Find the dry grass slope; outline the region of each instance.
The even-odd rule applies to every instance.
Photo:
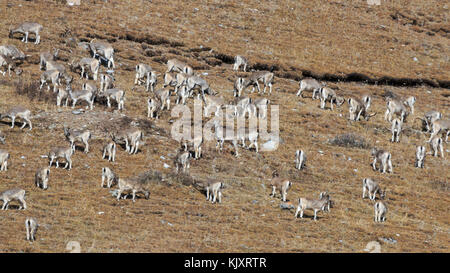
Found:
[[[421,132],[421,124],[415,118],[432,109],[440,109],[447,117],[450,104],[448,84],[450,80],[448,26],[445,15],[449,7],[442,1],[401,0],[385,2],[380,6],[367,7],[366,1],[301,1],[295,0],[259,1],[108,1],[82,0],[81,6],[69,7],[58,1],[1,1],[0,44],[13,44],[31,56],[20,67],[24,72],[19,76],[0,78],[0,111],[17,104],[29,107],[33,114],[34,130],[10,129],[7,118],[0,122],[0,129],[6,136],[6,145],[0,145],[12,154],[8,171],[0,173],[0,191],[15,187],[25,188],[29,209],[0,211],[0,252],[64,252],[69,241],[79,241],[83,252],[361,252],[369,241],[380,240],[383,252],[449,252],[449,159],[427,157],[424,171],[414,168],[415,145],[423,144],[428,136]],[[175,57],[186,62],[199,72],[208,72],[206,79],[226,100],[231,101],[234,78],[248,73],[232,71],[232,57],[238,54],[247,56],[252,69],[273,70],[277,76],[270,103],[280,106],[280,135],[283,142],[275,152],[242,151],[238,160],[233,157],[230,145],[220,157],[214,150],[214,143],[206,143],[202,159],[191,162],[190,177],[174,175],[173,159],[180,144],[170,138],[170,114],[166,110],[159,120],[148,120],[144,87],[133,88],[134,68],[137,63],[147,63],[162,74],[168,59]],[[76,47],[76,42],[86,42],[95,38],[111,42],[115,49],[117,86],[126,90],[125,112],[119,113],[97,103],[93,111],[74,116],[69,108],[57,108],[54,94],[39,92],[35,84],[39,77],[39,52],[60,48],[59,61],[66,63],[89,53]],[[349,122],[347,103],[334,110],[319,109],[319,102],[295,96],[299,79],[312,75],[324,80],[343,97],[370,95],[373,99],[371,111],[379,113],[367,122]],[[54,145],[67,145],[63,135],[63,125],[84,125],[93,131],[90,154],[75,151],[72,171],[51,168],[48,191],[37,189],[33,184],[35,170],[49,163],[42,156]],[[280,199],[270,197],[269,180],[274,169],[294,183],[287,197],[294,205],[299,197],[317,197],[321,191],[330,191],[334,205],[330,213],[319,213],[317,222],[308,211],[305,219],[294,219],[292,210],[280,210]],[[137,155],[129,155],[119,146],[114,164],[101,159],[101,152],[108,128],[135,121],[144,132],[145,144]],[[390,142],[390,125],[383,120],[386,90],[417,97],[416,112],[407,122],[399,144]],[[150,186],[150,199],[115,201],[108,189],[100,189],[101,169],[107,165],[122,177],[138,176]],[[362,180],[365,176],[375,178],[387,189],[388,221],[381,224],[373,222],[373,202],[362,198]],[[40,46],[8,38],[8,28],[23,21],[37,21],[44,26]],[[394,173],[382,175],[372,170],[369,147],[383,147],[393,154]],[[222,204],[210,204],[198,185],[210,178],[222,180],[227,184]],[[41,225],[33,245],[25,241],[24,219],[28,216],[35,217]],[[295,149],[303,149],[307,155],[307,169],[300,171],[294,169]],[[384,243],[379,237],[397,239],[395,244]],[[71,72],[80,88],[79,76]],[[344,136],[351,131],[357,138]]]

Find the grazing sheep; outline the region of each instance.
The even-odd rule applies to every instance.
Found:
[[[5,150],[4,149],[0,149],[0,171],[7,171],[8,161],[9,157],[10,159],[10,154]]]
[[[56,168],[60,167],[59,166],[59,162],[58,160],[59,158],[63,158],[66,160],[66,164],[64,168],[68,167],[69,171],[72,167],[72,162],[71,157],[73,154],[73,150],[71,146],[67,147],[55,146],[57,147],[52,147],[48,155],[49,161],[49,167],[51,167],[54,160],[56,159]]]
[[[330,102],[331,110],[333,110],[333,102],[338,106],[342,105],[345,101],[344,98],[341,97],[336,95],[336,92],[332,89],[328,87],[321,87],[319,90],[320,104],[320,108],[323,109],[325,108],[326,101],[328,101]]]
[[[108,63],[107,66],[109,69],[112,65],[112,68],[115,68],[114,57],[114,49],[109,43],[98,41],[94,41],[95,39],[90,42],[89,47],[93,57],[91,58],[95,58],[97,56],[102,57],[107,60]]]
[[[50,90],[50,82],[53,86],[53,92],[56,92],[60,81],[61,75],[61,74],[59,71],[55,70],[47,70],[42,73],[40,79],[40,85],[39,89],[42,89],[43,85],[46,84],[47,84],[48,90]]]
[[[296,95],[299,96],[301,95],[303,91],[312,91],[312,99],[319,99],[319,90],[322,86],[323,85],[316,80],[312,78],[305,78],[299,82],[299,89]]]
[[[366,190],[368,191],[370,200],[375,200],[377,192],[380,196],[380,199],[384,199],[386,195],[386,190],[383,191],[379,185],[378,182],[370,178],[364,178],[363,181],[363,191],[362,198],[364,199],[366,194]]]
[[[104,146],[103,150],[103,154],[102,158],[105,159],[105,158],[108,153],[108,161],[110,161],[114,162],[115,160],[116,149],[116,145],[115,142],[110,142]]]
[[[48,167],[45,167],[38,169],[35,174],[35,184],[36,186],[45,190],[47,190],[48,186],[49,175],[50,173],[50,168]]]
[[[35,241],[35,235],[37,230],[39,226],[35,218],[29,217],[27,217],[25,221],[26,233],[26,237],[27,241]]]
[[[135,154],[138,152],[140,141],[143,141],[143,135],[142,131],[136,128],[130,128],[126,129],[124,128],[119,131],[120,132],[112,133],[111,132],[111,137],[114,142],[119,144],[125,142],[126,147],[126,151],[130,154]]]
[[[82,58],[80,61],[76,62],[73,60],[70,64],[73,70],[74,69],[81,68],[80,79],[82,79],[84,75],[87,80],[89,77],[87,71],[87,69],[89,69],[93,75],[93,80],[97,80],[100,62],[97,59],[93,58]]]
[[[241,77],[238,77],[235,82],[234,84],[234,88],[233,93],[234,91],[234,97],[240,97],[242,92],[244,88],[244,83],[245,79]]]
[[[378,150],[377,148],[373,148],[371,152],[372,157],[374,157],[373,164],[372,163],[373,169],[375,172],[376,170],[376,163],[378,159],[380,162],[380,172],[385,173],[387,168],[390,173],[394,172],[393,171],[391,159],[391,153],[388,152],[383,150]]]
[[[131,190],[133,198],[132,199],[134,203],[135,201],[135,197],[137,192],[143,192],[146,199],[149,199],[149,191],[145,188],[143,184],[139,182],[134,179],[125,179],[119,178],[118,181],[118,186],[119,188],[117,194],[117,200],[119,200],[121,196],[121,195],[124,191]]]
[[[447,144],[448,140],[448,136],[450,135],[450,119],[439,119],[432,123],[432,128],[430,138],[427,142],[431,142],[431,140],[441,132],[446,135],[445,141]]]
[[[158,99],[148,98],[147,103],[147,107],[148,113],[147,117],[154,118],[158,119],[159,117],[161,106],[161,104]]]
[[[0,74],[1,72],[3,76],[5,76],[7,71],[8,71],[8,76],[11,77],[11,70],[13,67],[13,60],[9,57],[5,57],[7,56],[0,55],[0,68],[2,67],[6,67],[4,72],[2,71],[0,71]]]
[[[114,83],[115,79],[112,75],[108,74],[100,74],[100,91],[105,91],[105,90],[114,88]]]
[[[400,136],[402,129],[402,127],[403,123],[397,118],[395,118],[392,122],[391,130],[392,134],[391,142],[399,142]]]
[[[170,95],[171,93],[169,89],[159,89],[154,92],[154,93],[161,103],[160,111],[164,110],[165,106],[167,109],[168,110],[170,110]]]
[[[207,200],[213,203],[216,203],[216,198],[217,198],[219,203],[221,203],[222,197],[222,189],[224,188],[224,184],[223,182],[213,181],[209,181],[206,186],[206,200]]]
[[[89,104],[90,110],[93,110],[93,106],[95,98],[95,92],[94,92],[91,90],[79,90],[73,91],[70,84],[69,86],[68,84],[67,88],[70,98],[72,101],[72,108],[74,108],[78,100],[83,100],[87,102]]]
[[[271,94],[272,90],[272,86],[274,82],[274,75],[272,72],[264,71],[256,71],[258,72],[253,72],[249,77],[244,80],[244,89],[245,89],[251,85],[253,86],[252,91],[253,94],[256,85],[259,94],[261,92],[260,89],[259,82],[261,79],[264,85],[263,93],[265,93],[267,85],[268,87],[269,85],[269,94]]]
[[[431,140],[430,145],[432,151],[433,151],[432,153],[434,157],[437,157],[438,155],[439,150],[442,158],[444,158],[443,141],[441,137],[435,137]]]
[[[113,88],[111,89],[107,89],[103,91],[99,92],[99,96],[103,96],[107,98],[107,105],[109,109],[111,106],[111,99],[115,100],[117,103],[118,109],[116,110],[123,110],[124,106],[125,96],[125,91],[121,89],[117,88]]]
[[[0,130],[0,143],[2,144],[6,144],[6,140],[5,142],[6,138],[5,136]]]
[[[23,124],[21,128],[22,130],[28,123],[29,127],[29,130],[32,130],[32,124],[30,120],[31,118],[31,111],[21,106],[14,106],[4,113],[0,114],[0,120],[1,120],[6,117],[12,118],[11,119],[11,124],[12,122],[11,128],[14,128],[16,118],[21,118],[24,120]]]
[[[273,177],[270,182],[270,185],[272,189],[271,195],[269,196],[273,197],[275,196],[275,192],[278,191],[279,191],[283,202],[286,202],[287,192],[292,186],[292,182],[291,182],[287,179],[281,178],[277,176],[276,172],[274,172]]]
[[[65,99],[65,101],[64,106],[67,107],[69,98],[69,89],[66,85],[66,88],[59,87],[58,89],[57,98],[57,106],[61,106],[61,102]]]
[[[10,202],[16,200],[20,202],[21,204],[19,208],[19,210],[21,209],[25,210],[27,207],[27,205],[25,201],[25,194],[26,194],[25,190],[17,188],[8,190],[5,191],[0,193],[0,198],[3,202],[2,210],[7,210]]]
[[[408,117],[409,113],[406,108],[404,104],[400,101],[396,99],[388,99],[387,102],[387,109],[385,113],[385,120],[388,120],[390,123],[392,120],[392,116],[395,114],[400,116],[401,118],[400,117],[401,122],[406,122],[406,118]]]
[[[233,70],[236,71],[238,71],[241,66],[243,66],[243,70],[245,73],[248,63],[248,62],[246,58],[240,55],[236,55],[238,56],[235,56],[235,62],[233,66]]]
[[[327,194],[320,194],[320,199],[315,199],[299,198],[299,202],[294,216],[296,219],[298,214],[300,211],[300,218],[303,218],[303,214],[305,209],[310,209],[314,211],[314,220],[316,221],[317,216],[317,212],[321,210],[324,211],[326,207],[330,204],[330,196]]]
[[[295,165],[296,169],[300,170],[305,167],[306,157],[306,155],[304,151],[302,150],[297,150],[295,154]]]
[[[418,168],[424,168],[424,162],[426,155],[426,150],[424,146],[417,146],[416,151],[416,156],[415,167]]]
[[[182,168],[183,172],[187,172],[185,171],[190,168],[190,160],[191,156],[190,152],[186,151],[179,154],[177,156],[175,160],[176,172],[178,173],[180,168]]]
[[[103,188],[105,180],[108,188],[112,188],[111,187],[114,183],[118,183],[118,181],[119,177],[109,168],[107,167],[103,167],[102,170],[102,180],[101,187]]]
[[[382,222],[386,221],[387,207],[384,202],[380,201],[377,201],[374,206],[375,218],[375,222]]]
[[[33,22],[24,22],[16,28],[9,31],[9,38],[12,38],[15,33],[20,33],[24,35],[22,42],[28,43],[28,37],[31,32],[35,35],[35,44],[39,44],[40,42],[40,35],[39,33],[43,30],[43,26],[37,23]]]
[[[73,129],[64,127],[64,134],[66,138],[70,143],[73,152],[75,152],[75,142],[77,141],[81,142],[85,145],[84,152],[87,153],[89,152],[89,145],[88,141],[91,139],[91,135],[90,131],[86,129],[80,130]]]
[[[52,55],[50,52],[42,52],[40,55],[40,70],[44,70],[46,68],[47,64],[47,62],[51,61],[55,61],[56,57],[57,58],[59,51],[59,49],[56,49]]]

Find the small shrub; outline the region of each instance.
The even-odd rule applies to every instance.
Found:
[[[365,140],[363,137],[356,135],[349,133],[351,134],[344,134],[336,136],[335,138],[330,141],[331,144],[343,147],[359,148],[366,149],[370,148],[370,146]]]

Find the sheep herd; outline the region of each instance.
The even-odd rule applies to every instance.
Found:
[[[213,109],[217,116],[220,109],[229,107],[235,117],[256,116],[267,120],[267,108],[271,102],[266,98],[252,99],[240,96],[248,87],[252,87],[251,94],[256,90],[264,96],[268,87],[268,96],[273,92],[274,73],[267,71],[254,71],[246,78],[237,77],[234,83],[234,91],[235,101],[228,106],[218,92],[212,89],[208,82],[188,64],[177,59],[168,59],[167,70],[161,74],[154,70],[148,64],[138,63],[135,67],[134,85],[145,85],[145,89],[150,95],[146,102],[148,119],[158,119],[164,110],[170,111],[171,96],[176,96],[176,104],[185,104],[189,98],[201,100],[205,105],[205,114]],[[41,52],[39,65],[41,70],[45,70],[39,80],[39,89],[47,85],[48,91],[55,94],[58,107],[67,107],[69,99],[74,109],[77,102],[86,102],[90,109],[94,110],[94,103],[100,98],[105,97],[109,108],[115,103],[119,112],[126,109],[126,91],[116,85],[114,71],[116,64],[114,57],[114,48],[107,42],[93,40],[85,45],[92,55],[68,63],[69,69],[64,64],[57,61],[58,52]],[[296,95],[303,97],[305,91],[312,92],[312,100],[320,100],[319,108],[324,109],[328,101],[332,111],[334,103],[338,107],[347,102],[349,106],[349,119],[354,122],[363,119],[367,121],[377,113],[369,113],[372,100],[370,96],[345,98],[324,83],[312,78],[301,79]],[[89,141],[92,136],[88,129],[65,128],[63,134],[70,145],[52,147],[47,156],[49,161],[48,166],[37,169],[35,177],[36,186],[45,190],[48,186],[50,171],[54,161],[59,168],[59,160],[63,159],[68,170],[72,168],[72,156],[75,151],[75,142],[83,143],[85,153],[89,153]],[[391,124],[392,142],[400,142],[403,124],[409,115],[413,115],[416,98],[412,96],[405,98],[393,93],[386,97],[386,110],[384,119]],[[111,140],[104,144],[102,158],[114,162],[118,145],[125,144],[125,150],[130,154],[137,154],[144,139],[142,131],[131,125],[113,132],[108,132]],[[426,113],[422,119],[430,138],[428,142],[435,157],[439,151],[444,158],[443,139],[440,134],[445,134],[445,144],[448,139],[450,123],[437,109]],[[108,188],[117,185],[117,201],[124,192],[130,192],[134,203],[137,193],[143,193],[145,198],[149,198],[149,190],[135,178],[122,178],[105,166],[102,170],[102,189],[105,181]],[[174,159],[176,172],[188,172],[192,158],[202,160],[202,137],[182,141],[182,147]],[[218,123],[214,125],[217,147],[221,152],[225,141],[231,142],[235,149],[234,155],[239,156],[238,141],[242,141],[242,146],[259,152],[258,133],[244,128],[240,138],[235,137],[227,138],[223,136],[223,127]],[[363,199],[368,191],[370,200],[375,201],[377,192],[380,198],[374,205],[374,220],[378,222],[386,220],[387,206],[384,200],[386,193],[373,178],[363,178]],[[299,198],[295,216],[303,217],[304,210],[313,210],[316,221],[318,211],[330,211],[332,202],[329,192],[321,192],[318,198]],[[10,75],[13,68],[19,76],[21,70],[15,67],[15,61],[24,59],[28,56],[12,45],[1,45],[0,50],[0,68],[4,67],[3,76]],[[372,168],[376,171],[378,161],[380,173],[393,172],[392,153],[383,149],[373,148],[370,154],[373,158]],[[39,46],[42,24],[27,22],[9,31],[9,38],[17,37],[16,33],[22,33],[23,37],[22,41],[28,43],[30,33],[35,35],[35,44]],[[0,118],[10,118],[12,129],[17,118],[23,119],[22,130],[27,124],[32,131],[32,113],[24,107],[18,105],[1,113]],[[20,209],[26,209],[25,189],[9,189],[0,193],[0,198],[3,202],[2,210],[8,209],[9,203],[15,200],[20,202]],[[275,171],[270,184],[272,189],[271,197],[278,191],[285,203],[288,190],[292,187],[292,181],[279,176]],[[225,187],[223,182],[210,180],[204,186],[207,201],[222,203],[222,191]],[[34,240],[34,234],[38,225],[35,218],[27,218],[25,222],[27,230],[27,239]],[[426,152],[425,146],[417,146],[415,167],[423,169]],[[302,150],[296,150],[295,155],[295,168],[299,170],[305,169],[306,153]],[[68,71],[79,71],[80,75],[79,80],[92,78],[95,82],[82,82],[81,89],[73,90],[74,77]],[[242,67],[245,72],[249,67],[247,59],[242,56],[236,56],[233,70],[237,71]],[[8,162],[10,155],[6,150],[0,149],[0,171],[7,171]],[[102,63],[108,69],[106,73],[99,73]],[[0,143],[7,141],[7,137],[0,132]],[[162,80],[162,88],[158,89],[158,78]],[[247,139],[251,143],[246,147]],[[260,87],[261,82],[265,88]]]

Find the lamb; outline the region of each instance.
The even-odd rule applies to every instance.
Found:
[[[115,142],[110,142],[104,146],[103,149],[103,154],[102,158],[105,159],[106,155],[108,155],[108,161],[110,161],[114,162],[115,160],[116,149],[116,145]]]
[[[371,152],[372,157],[374,157],[373,164],[372,164],[374,172],[376,169],[376,163],[378,159],[380,162],[380,172],[385,173],[387,168],[390,173],[394,172],[393,171],[391,159],[391,153],[388,152],[383,150],[378,150],[377,148],[373,148]]]
[[[118,186],[119,188],[117,194],[117,200],[119,200],[123,191],[129,190],[133,191],[132,192],[133,199],[132,197],[133,202],[135,202],[135,197],[137,192],[143,192],[146,199],[149,199],[149,191],[145,188],[143,184],[139,182],[135,179],[125,179],[119,178],[118,181]]]
[[[58,160],[59,158],[63,158],[66,160],[66,164],[64,168],[68,167],[69,171],[72,167],[72,162],[71,157],[73,153],[73,150],[71,146],[67,147],[56,146],[56,147],[51,148],[51,149],[47,157],[49,158],[49,167],[51,167],[54,160],[56,159],[56,168],[60,167],[59,166],[59,162]]]
[[[10,155],[6,150],[2,149],[0,149],[0,171],[7,171],[8,161],[10,157]]]
[[[26,210],[27,206],[25,199],[25,194],[26,194],[25,190],[18,188],[14,188],[0,193],[0,198],[3,202],[2,210],[7,210],[10,202],[16,200],[20,202],[21,203],[19,209],[20,210],[21,209]]]
[[[380,199],[384,199],[386,195],[386,190],[383,191],[379,185],[378,182],[370,178],[364,178],[363,181],[363,191],[362,198],[364,199],[366,194],[366,190],[368,191],[370,200],[375,200],[377,192],[380,196]]]
[[[216,199],[218,199],[218,202],[221,203],[222,197],[222,189],[225,187],[223,182],[213,181],[209,181],[206,186],[206,200],[207,200],[213,203],[216,203]]]
[[[28,43],[28,37],[31,32],[35,35],[35,44],[39,44],[40,42],[40,33],[43,29],[43,26],[37,23],[33,22],[24,22],[16,28],[9,31],[9,38],[12,38],[15,33],[19,33],[24,34],[24,36],[22,40],[22,42]]]
[[[273,197],[275,196],[275,192],[276,190],[279,191],[283,202],[286,202],[287,192],[292,186],[292,181],[291,183],[288,179],[280,178],[274,171],[273,176],[273,177],[270,182],[270,185],[272,189],[271,195],[269,196]]]
[[[330,196],[327,194],[320,194],[321,199],[315,199],[299,198],[299,202],[297,207],[296,212],[294,217],[297,218],[298,213],[300,212],[300,218],[303,218],[303,214],[305,209],[310,209],[314,211],[314,220],[316,221],[317,216],[317,212],[321,210],[324,211],[326,207],[330,204]]]
[[[235,62],[233,66],[233,70],[238,71],[241,66],[243,66],[243,70],[245,73],[248,62],[246,58],[240,55],[236,55],[238,56],[235,56]]]
[[[73,152],[75,152],[75,142],[78,141],[83,142],[84,146],[85,144],[84,152],[87,153],[89,152],[89,145],[88,141],[91,139],[91,135],[90,131],[86,129],[82,130],[78,130],[64,127],[64,134],[66,138],[70,143]]]
[[[312,91],[312,99],[318,99],[319,97],[319,90],[322,86],[323,85],[316,80],[312,78],[305,78],[299,82],[299,89],[296,95],[299,96],[301,95],[303,91]]]
[[[101,187],[103,188],[105,180],[108,188],[112,188],[110,187],[114,184],[112,183],[118,183],[118,181],[119,177],[109,168],[107,167],[103,167],[102,170],[102,180]]]
[[[35,184],[36,186],[45,190],[47,190],[48,186],[49,175],[50,173],[50,168],[46,167],[45,167],[38,169],[35,174]]]
[[[418,168],[424,168],[424,162],[426,155],[426,150],[424,146],[417,146],[416,151],[416,156],[415,167]]]
[[[11,128],[14,128],[16,118],[20,118],[24,120],[23,124],[21,128],[22,130],[28,123],[29,127],[29,130],[32,130],[31,115],[31,111],[28,109],[24,107],[20,106],[14,106],[4,113],[0,114],[0,120],[1,120],[6,117],[7,117],[11,118],[11,124],[12,122]]]
[[[377,201],[374,206],[375,218],[375,222],[383,222],[386,220],[387,208],[387,207],[384,202],[381,201]]]
[[[35,218],[29,217],[27,217],[25,221],[26,233],[26,239],[29,241],[34,241],[36,232],[39,226]]]

